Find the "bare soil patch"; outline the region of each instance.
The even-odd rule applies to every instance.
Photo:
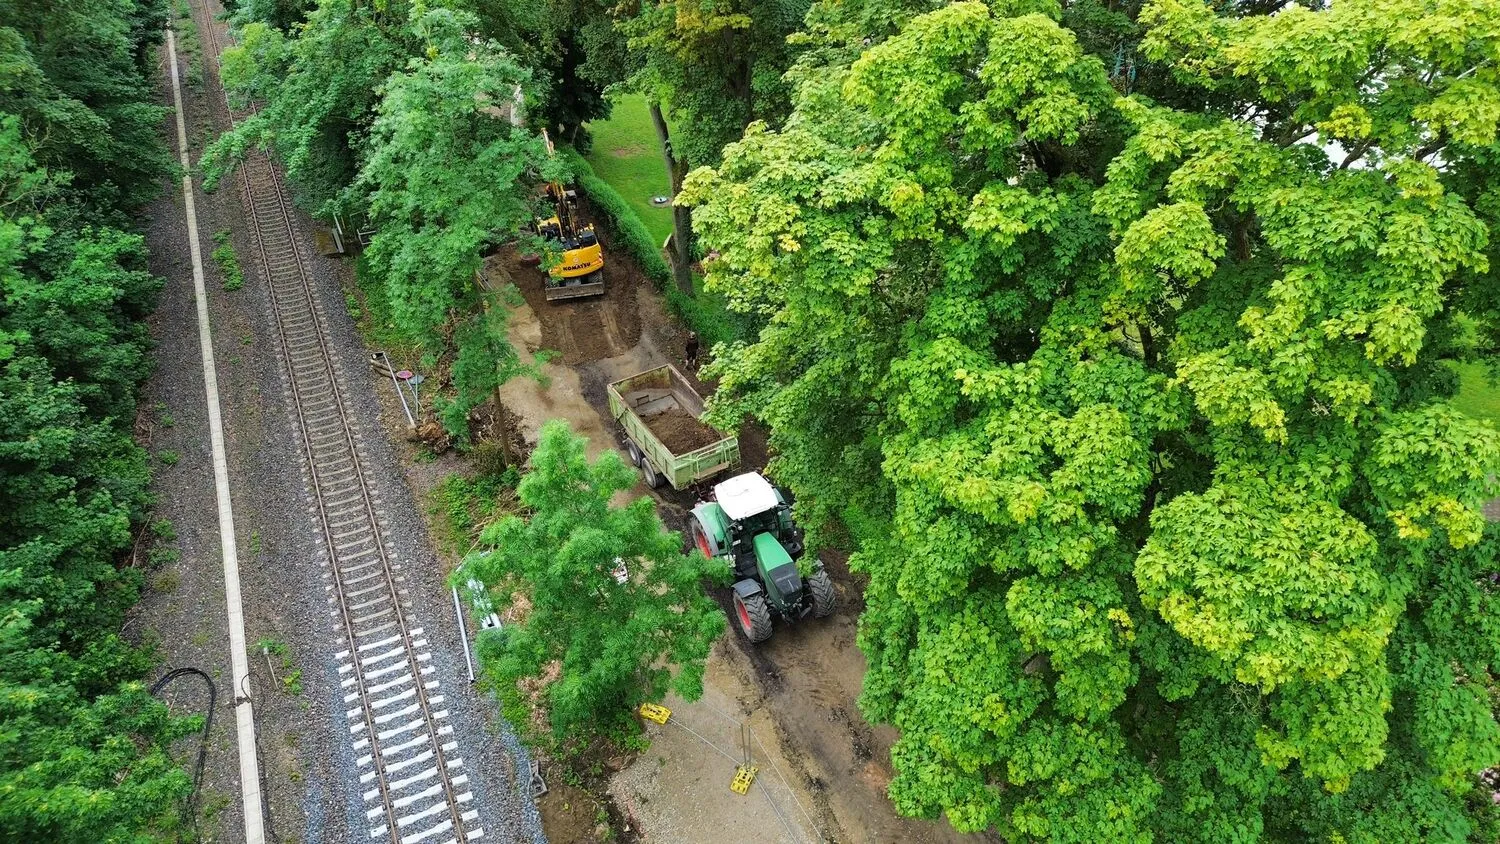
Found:
[[[539,316],[542,326],[541,348],[559,353],[561,363],[576,365],[620,355],[635,346],[641,338],[641,322],[636,300],[637,289],[651,284],[637,264],[613,248],[608,233],[598,225],[606,263],[604,268],[605,292],[600,296],[569,300],[547,301],[545,297],[545,271],[534,265],[528,265],[513,247],[504,247],[488,260],[489,266],[501,269],[517,287],[527,303]],[[582,216],[587,222],[594,218],[585,202]]]

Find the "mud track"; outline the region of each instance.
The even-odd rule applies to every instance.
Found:
[[[773,639],[753,647],[731,626],[718,648],[727,654],[727,669],[742,676],[748,696],[739,702],[747,709],[772,712],[777,739],[793,769],[787,773],[809,796],[822,833],[831,840],[859,842],[948,842],[999,840],[991,837],[958,835],[945,823],[898,818],[884,792],[892,776],[888,752],[897,734],[893,728],[869,726],[856,707],[866,663],[855,643],[858,614],[863,609],[862,586],[850,573],[845,555],[832,552],[823,556],[841,602],[832,618],[777,625]],[[553,380],[575,384],[581,402],[556,402],[544,391],[533,400],[540,406],[515,408],[523,419],[562,415],[578,430],[604,436],[613,431],[604,388],[611,381],[665,363],[674,363],[704,396],[712,392],[683,360],[685,330],[668,315],[664,299],[631,259],[612,247],[606,232],[606,295],[586,300],[547,302],[542,293],[543,272],[505,252],[493,257],[519,289],[528,306],[511,323],[540,324],[538,347],[558,351],[563,378]],[[690,508],[705,490],[677,491],[666,487],[650,492],[657,500],[668,527],[686,532]],[[740,432],[743,471],[763,469],[768,458],[766,432],[748,423]],[[710,822],[701,830],[674,830],[675,834],[702,835],[725,841],[723,827]],[[720,587],[710,593],[728,612],[731,590]],[[705,777],[708,772],[715,759],[704,758]],[[639,484],[637,494],[649,492]]]
[[[559,353],[561,363],[577,365],[616,356],[628,351],[641,340],[641,323],[637,300],[637,289],[651,285],[636,263],[617,256],[606,235],[601,237],[606,257],[604,295],[548,303],[544,292],[545,272],[537,266],[523,262],[512,247],[504,247],[491,259],[505,271],[531,308],[542,318],[542,348]],[[584,218],[591,219],[585,206]]]

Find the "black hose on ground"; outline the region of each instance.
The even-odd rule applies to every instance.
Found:
[[[189,796],[185,810],[192,823],[195,841],[201,839],[197,811],[199,794],[216,706],[217,694],[216,687],[209,675],[200,669],[193,667],[173,669],[153,684],[149,691],[153,696],[170,683],[183,675],[192,674],[202,679],[209,691],[209,698],[193,782],[193,790]]]

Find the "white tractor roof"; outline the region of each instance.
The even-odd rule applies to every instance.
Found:
[[[760,474],[752,472],[730,478],[718,484],[715,488],[715,497],[726,515],[731,519],[736,521],[750,517],[774,508],[780,502],[771,484]]]

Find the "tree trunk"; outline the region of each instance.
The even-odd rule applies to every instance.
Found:
[[[668,128],[658,101],[652,100],[649,106],[652,119],[660,142],[665,165],[669,178],[671,195],[673,199],[673,223],[672,248],[668,254],[677,286],[688,297],[695,295],[691,270],[692,233],[689,209],[677,206],[674,201],[680,191],[687,164],[675,156],[672,147]]]

